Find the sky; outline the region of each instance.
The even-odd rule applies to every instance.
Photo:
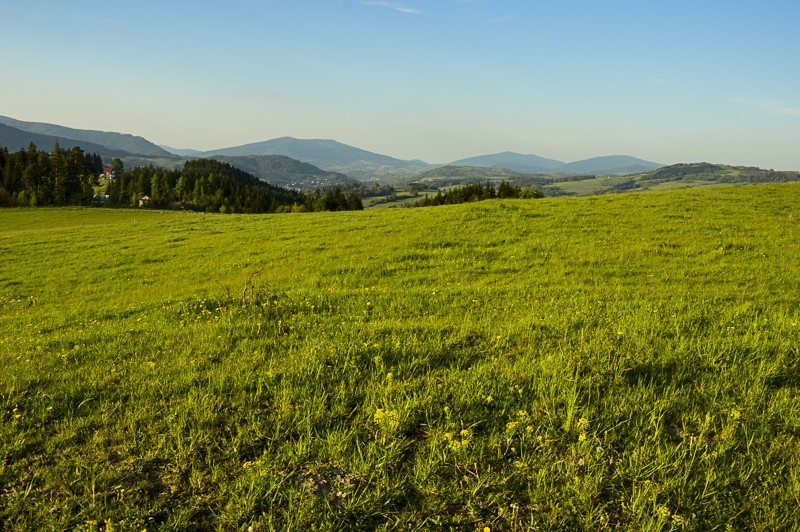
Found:
[[[506,150],[569,162],[602,155],[629,155],[664,164],[699,161],[790,170],[800,170],[800,3],[796,0],[651,0],[235,0],[219,1],[0,0],[0,114],[21,120],[135,134],[159,144],[202,150],[223,148],[285,136],[332,139],[393,157],[439,163]]]

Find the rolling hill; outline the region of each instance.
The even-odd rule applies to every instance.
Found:
[[[446,165],[423,172],[415,177],[415,182],[436,187],[443,187],[474,183],[505,181],[519,185],[528,185],[543,186],[553,181],[550,177],[537,174],[518,172],[504,168],[467,166]]]
[[[780,171],[768,170],[755,167],[735,166],[702,162],[700,163],[681,163],[665,167],[636,176],[638,181],[642,183],[663,183],[679,181],[709,181],[723,183],[752,183],[787,182],[800,180],[800,171]]]
[[[663,165],[628,156],[620,155],[608,156],[597,157],[565,164],[559,171],[566,174],[588,174],[611,175],[621,175],[645,172],[657,169],[663,167]]]
[[[711,186],[800,181],[800,171],[775,171],[752,167],[732,166],[702,162],[700,163],[681,163],[638,174],[607,177],[582,176],[578,178],[571,176],[556,178],[546,189],[547,195],[593,195],[614,192],[656,190],[703,187]]]
[[[212,216],[194,212],[114,209],[1,209],[0,340],[0,521],[9,530],[244,530],[387,530],[394,529],[493,530],[800,530],[800,448],[798,331],[800,327],[800,244],[794,219],[800,210],[800,185],[788,184],[572,199],[501,200],[436,208],[257,216]]]
[[[466,166],[496,168],[504,168],[518,172],[529,173],[536,173],[557,172],[560,168],[564,166],[563,162],[551,159],[544,158],[533,154],[523,154],[508,151],[494,154],[472,157],[452,162],[446,166],[462,167]]]

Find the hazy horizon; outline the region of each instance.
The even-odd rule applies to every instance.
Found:
[[[800,170],[800,74],[794,66],[800,47],[795,26],[800,17],[800,4],[781,0],[767,4],[739,1],[693,3],[681,0],[660,6],[627,1],[600,4],[588,0],[548,5],[519,1],[458,0],[250,2],[164,2],[154,6],[117,4],[86,0],[70,6],[50,0],[0,1],[0,46],[9,51],[0,70],[0,113],[20,120],[134,134],[173,148],[205,150],[225,148],[283,137],[329,139],[393,157],[439,163],[510,150],[569,162],[605,155],[627,155],[664,164],[701,161],[789,170]]]

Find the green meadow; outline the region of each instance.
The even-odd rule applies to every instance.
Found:
[[[9,530],[566,530],[797,530],[800,518],[800,185],[703,188],[576,198],[505,200],[430,208],[280,215],[227,215],[81,208],[0,210],[0,526]]]

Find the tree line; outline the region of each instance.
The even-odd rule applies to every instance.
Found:
[[[264,213],[360,210],[364,207],[356,193],[347,198],[339,187],[323,191],[319,189],[309,194],[272,185],[226,163],[211,159],[197,159],[186,162],[182,170],[166,170],[149,166],[123,171],[120,176],[110,182],[107,188],[108,200],[110,205],[130,206],[141,205],[164,209],[177,207],[206,212],[235,213]]]
[[[116,206],[143,206],[162,209],[183,208],[197,211],[227,213],[271,213],[291,210],[292,206],[303,202],[303,195],[299,192],[274,186],[228,164],[208,159],[198,159],[185,162],[183,169],[167,170],[150,166],[124,170],[107,184],[108,204]]]
[[[51,152],[39,151],[33,143],[28,149],[10,153],[5,147],[0,147],[0,206],[7,207],[21,206],[84,205],[91,203],[99,175],[103,170],[103,161],[99,155],[85,153],[78,147],[62,150],[57,142]]]
[[[468,184],[443,191],[439,190],[434,197],[427,196],[419,201],[415,202],[410,206],[417,207],[435,206],[481,201],[498,198],[521,199],[543,198],[544,194],[541,190],[528,187],[523,187],[511,184],[503,180],[496,189],[493,183],[477,184]]]
[[[364,209],[361,199],[354,190],[348,196],[339,188],[317,190],[309,194],[272,185],[226,163],[210,159],[199,159],[187,161],[182,169],[169,170],[150,166],[125,169],[121,161],[114,159],[115,178],[105,181],[105,194],[101,196],[103,203],[112,206],[142,206],[165,209],[180,208],[206,212],[238,213],[308,212]],[[79,147],[63,150],[56,144],[52,152],[39,151],[33,143],[28,149],[13,153],[0,147],[0,206],[90,205],[95,199],[100,175],[104,169],[102,158],[95,154],[85,154]]]

